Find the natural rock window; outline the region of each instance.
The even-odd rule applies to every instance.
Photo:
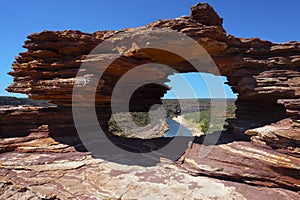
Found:
[[[117,123],[113,116],[109,119],[109,132],[122,137],[147,139],[163,137],[188,136],[186,137],[200,136],[213,133],[216,131],[227,131],[230,127],[228,122],[224,121],[223,118],[233,119],[235,116],[235,104],[236,96],[232,91],[230,87],[224,83],[224,88],[213,87],[212,90],[225,90],[225,96],[220,95],[212,97],[205,84],[205,80],[201,77],[204,76],[210,78],[211,82],[219,78],[226,82],[226,77],[219,77],[211,74],[199,73],[197,77],[196,73],[183,73],[169,76],[170,82],[166,83],[171,89],[166,93],[162,99],[162,103],[165,113],[154,109],[147,112],[115,113],[114,117],[119,120]],[[215,103],[219,117],[221,118],[211,119],[211,101],[219,102],[221,103]],[[195,91],[194,95],[187,93],[183,87],[182,78],[189,82],[191,89]],[[181,109],[180,101],[182,105],[188,105],[185,109]],[[223,102],[226,102],[226,108],[222,109]],[[134,129],[130,122],[135,123]]]
[[[299,199],[300,181],[300,161],[300,42],[290,42],[278,44],[256,38],[247,39],[234,37],[225,31],[222,25],[223,19],[219,17],[210,5],[199,3],[191,8],[191,15],[173,19],[159,20],[143,27],[113,31],[98,31],[91,34],[78,31],[45,31],[29,35],[24,45],[27,51],[17,57],[9,74],[14,77],[14,81],[6,90],[24,94],[35,100],[46,100],[46,102],[19,101],[11,98],[12,106],[7,106],[6,99],[2,99],[0,111],[0,199],[19,199],[21,194],[33,198],[60,199],[79,198],[88,199],[96,194],[101,199],[137,199],[163,197],[170,199],[295,199]],[[168,90],[167,86],[152,84],[143,85],[134,92],[129,103],[129,117],[142,127],[133,131],[125,119],[125,128],[137,138],[127,138],[113,123],[111,115],[121,113],[120,117],[128,118],[122,109],[112,112],[110,103],[112,99],[112,91],[121,75],[138,65],[154,62],[174,67],[182,74],[196,71],[185,61],[169,53],[150,49],[121,56],[108,46],[105,52],[95,52],[91,57],[87,56],[93,48],[106,38],[121,33],[124,37],[130,31],[147,38],[154,28],[166,28],[186,34],[203,46],[216,64],[219,73],[208,71],[201,72],[224,76],[233,93],[237,95],[235,116],[230,116],[234,109],[229,102],[229,113],[228,125],[219,138],[217,143],[204,143],[203,138],[211,139],[216,135],[209,133],[204,137],[165,137],[165,127],[166,123],[159,123],[162,110],[157,107],[162,101],[166,108],[165,117],[173,118],[178,115],[200,127],[203,132],[207,130],[205,118],[197,119],[198,111],[185,113],[177,106],[179,99],[169,101],[162,98]],[[112,154],[109,148],[104,148],[105,142],[97,143],[92,137],[89,142],[100,148],[103,160],[95,159],[97,155],[85,148],[85,143],[79,138],[72,113],[72,94],[76,76],[81,64],[87,57],[90,63],[95,64],[95,60],[108,61],[115,60],[105,73],[93,100],[96,108],[99,123],[113,143],[134,154],[130,159],[119,153]],[[149,128],[151,135],[141,135],[151,121],[151,115],[158,121],[154,121],[156,130],[163,130],[158,134],[153,134],[153,129]],[[156,154],[165,144],[170,144],[166,154]],[[142,158],[146,152],[154,153],[156,157],[145,157],[148,162],[143,162]],[[181,146],[171,146],[175,139],[184,140]],[[165,84],[170,74],[163,74],[161,78]],[[119,165],[111,161],[115,158],[120,158]],[[171,153],[176,151],[180,152],[170,159]],[[204,109],[204,116],[212,113]],[[202,156],[202,152],[207,150],[209,154]],[[87,119],[85,126],[89,127],[90,123]],[[146,74],[150,77],[156,77],[151,74]],[[26,103],[32,106],[19,105]],[[84,80],[76,83],[84,84]],[[108,131],[116,132],[117,136]]]

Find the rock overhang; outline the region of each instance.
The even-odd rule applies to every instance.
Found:
[[[123,74],[137,66],[153,62],[162,63],[172,66],[181,73],[196,71],[193,67],[179,57],[168,52],[163,52],[156,49],[140,49],[133,44],[128,44],[128,48],[113,48],[109,45],[101,52],[94,52],[94,56],[89,54],[98,44],[111,37],[117,37],[121,42],[136,35],[142,36],[146,39],[156,30],[162,31],[166,29],[173,30],[191,37],[201,45],[209,54],[217,66],[220,75],[226,76],[233,91],[238,94],[236,118],[228,121],[238,137],[243,137],[245,131],[281,121],[285,119],[290,119],[290,127],[296,127],[300,117],[299,112],[300,84],[300,42],[290,42],[278,44],[256,38],[238,38],[227,34],[222,25],[223,21],[209,4],[198,4],[192,7],[190,16],[184,16],[175,19],[159,20],[142,27],[117,31],[100,31],[90,34],[72,30],[60,31],[45,31],[29,35],[24,47],[28,50],[17,57],[9,74],[14,77],[14,83],[7,88],[8,91],[27,94],[31,98],[49,100],[54,103],[66,118],[72,118],[71,108],[72,104],[72,92],[78,70],[83,62],[93,62],[98,59],[110,61],[114,60],[106,71],[96,93],[96,107],[100,107],[104,111],[100,113],[98,117],[104,128],[111,114],[111,109],[109,104],[114,86]],[[152,104],[159,103],[161,98],[166,92],[168,88],[157,85],[150,87],[141,87],[135,97],[136,101],[132,102],[132,110],[147,111]],[[162,82],[167,82],[168,74],[163,74],[161,78]],[[73,124],[72,120],[68,120],[69,126]],[[137,101],[142,98],[145,101]]]

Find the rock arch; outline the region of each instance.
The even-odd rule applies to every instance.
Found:
[[[214,150],[205,158],[199,158],[199,152],[202,147],[210,148],[195,141],[190,145],[185,153],[173,164],[180,167],[180,172],[185,171],[196,176],[203,175],[221,179],[251,198],[250,191],[257,196],[265,197],[266,192],[272,196],[293,199],[299,199],[300,178],[299,173],[299,146],[300,92],[299,88],[300,43],[292,42],[277,44],[256,38],[246,39],[238,38],[226,34],[222,26],[222,20],[208,4],[198,4],[191,8],[191,15],[169,20],[160,20],[138,29],[125,29],[120,32],[140,30],[149,30],[153,27],[170,28],[186,34],[198,41],[209,53],[217,65],[222,75],[228,77],[228,83],[239,96],[237,103],[237,118],[231,122],[232,130],[231,134],[236,139],[246,134],[251,135],[252,142],[237,141],[213,146]],[[89,34],[78,31],[63,31],[59,32],[43,31],[44,32],[29,35],[24,47],[29,50],[16,58],[11,74],[14,78],[14,83],[8,87],[8,91],[27,94],[34,99],[45,99],[55,103],[57,107],[17,107],[0,109],[0,152],[4,154],[1,158],[1,176],[8,181],[3,190],[11,188],[15,190],[13,185],[22,187],[18,192],[33,190],[44,195],[51,188],[57,196],[53,198],[66,198],[65,192],[61,193],[61,187],[73,192],[75,187],[70,187],[70,180],[75,183],[80,182],[79,176],[76,172],[95,172],[101,180],[106,173],[109,180],[114,176],[121,177],[128,172],[128,165],[125,171],[114,170],[105,172],[99,170],[100,163],[89,158],[86,152],[82,153],[74,150],[74,146],[64,145],[68,143],[80,148],[80,141],[75,140],[76,130],[73,123],[71,108],[71,98],[75,76],[82,61],[86,56],[97,44],[117,31],[101,31]],[[106,77],[107,82],[116,75],[117,71],[153,61],[148,57],[137,58],[133,55],[120,57],[112,66]],[[109,116],[109,93],[111,84],[107,84],[106,89],[99,93],[97,102],[104,112],[99,116],[100,122],[105,125]],[[176,170],[168,165],[162,170],[145,172],[144,168],[138,177],[158,173],[159,181],[163,177],[170,178],[169,173]],[[149,93],[149,104],[156,102],[163,93],[166,88],[152,87],[155,92]],[[179,62],[182,72],[192,71],[188,64]],[[97,55],[105,59],[113,59],[112,54],[102,54]],[[157,139],[156,143],[163,145],[169,141]],[[149,92],[149,88],[141,88],[141,94]],[[16,136],[24,136],[25,131],[31,135],[24,137],[12,138]],[[94,184],[94,173],[91,178],[89,186]],[[64,176],[67,171],[72,171],[66,180]],[[148,107],[142,104],[135,109],[140,109]],[[32,180],[34,184],[28,186],[28,180]],[[37,186],[48,186],[44,190]],[[128,179],[130,185],[132,178],[131,174]],[[103,168],[110,167],[105,162]],[[17,177],[15,173],[17,168],[19,172]],[[40,176],[45,182],[40,183]],[[251,185],[259,185],[258,189]],[[83,195],[89,197],[91,193]],[[125,190],[120,190],[122,195]],[[125,182],[121,182],[122,188]],[[48,134],[53,137],[49,139]],[[199,189],[193,187],[194,191]],[[133,172],[138,168],[134,167]]]
[[[228,81],[234,92],[239,94],[237,102],[236,118],[230,122],[233,132],[237,134],[237,138],[245,133],[257,136],[252,138],[271,141],[267,134],[262,134],[269,131],[264,129],[255,129],[271,123],[277,123],[272,130],[273,137],[283,138],[294,144],[299,144],[299,139],[296,133],[300,131],[297,125],[300,118],[299,106],[300,88],[300,44],[296,42],[290,42],[282,44],[277,44],[256,38],[244,39],[228,35],[222,26],[222,20],[209,4],[198,4],[191,8],[191,15],[169,20],[160,20],[143,27],[135,29],[126,29],[120,31],[126,34],[126,31],[145,31],[145,38],[152,27],[167,28],[186,34],[191,37],[204,47],[213,59],[222,75],[227,77]],[[55,111],[51,110],[52,116],[59,116],[58,120],[52,120],[49,125],[53,128],[52,134],[76,134],[72,119],[71,109],[72,97],[72,89],[77,71],[82,61],[95,46],[118,31],[100,31],[90,34],[68,30],[66,31],[46,31],[29,35],[24,47],[28,49],[26,53],[21,53],[13,65],[13,70],[9,74],[14,77],[14,83],[7,88],[7,91],[27,94],[30,98],[50,100],[58,106]],[[153,62],[153,60],[160,61],[177,66],[178,70],[182,72],[192,72],[193,70],[188,63],[184,63],[169,54],[161,58],[153,56],[160,55],[152,49],[142,52],[132,53],[118,59],[112,64],[104,77],[105,84],[101,91],[97,93],[96,104],[104,110],[99,117],[101,124],[105,125],[110,116],[109,107],[110,93],[113,87],[113,82],[117,80],[117,73],[141,64]],[[141,88],[141,94],[145,95],[147,90],[150,95],[146,97],[150,104],[159,102],[160,97],[166,92],[166,88],[158,87],[146,88]],[[114,55],[100,52],[98,56],[108,60],[113,59]],[[139,105],[137,109],[142,109],[146,105]]]

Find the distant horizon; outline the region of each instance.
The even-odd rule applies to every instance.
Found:
[[[237,98],[237,97],[235,98],[177,98],[179,99],[173,98],[175,99],[170,98],[160,99],[163,100],[191,100],[196,99],[205,100],[212,99],[217,100],[221,99],[220,100],[224,99],[229,100],[236,100]],[[33,98],[27,97],[23,97],[7,96],[0,96],[0,98],[4,97],[9,98],[26,99],[31,99]]]

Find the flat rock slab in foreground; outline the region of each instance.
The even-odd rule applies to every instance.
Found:
[[[49,199],[67,199],[71,198],[82,199],[281,199],[298,200],[300,196],[297,192],[280,188],[274,188],[259,186],[252,186],[241,182],[246,175],[250,180],[256,176],[264,177],[270,171],[261,171],[259,162],[268,163],[267,159],[275,155],[261,152],[254,158],[247,148],[243,156],[243,166],[239,166],[242,157],[233,158],[243,152],[228,151],[233,146],[243,146],[243,143],[223,145],[212,151],[212,156],[217,155],[231,157],[230,163],[207,162],[211,157],[205,159],[200,164],[198,160],[188,158],[197,147],[190,149],[181,165],[177,166],[166,161],[150,167],[132,166],[118,164],[99,159],[93,159],[89,153],[75,151],[73,147],[61,144],[50,138],[41,138],[38,135],[12,139],[1,139],[0,146],[4,149],[8,144],[17,143],[14,150],[2,153],[0,159],[0,199],[38,199],[42,198]],[[203,171],[218,178],[227,173],[235,173],[236,181],[222,180],[200,175]],[[292,158],[286,157],[282,159],[282,165],[288,165]],[[290,168],[300,167],[298,158],[298,163],[294,163]],[[276,178],[284,180],[284,176],[281,176]],[[277,174],[273,178],[265,177],[273,181]],[[264,163],[264,168],[269,166]],[[226,168],[231,165],[230,170]],[[256,159],[256,163],[251,162]]]

